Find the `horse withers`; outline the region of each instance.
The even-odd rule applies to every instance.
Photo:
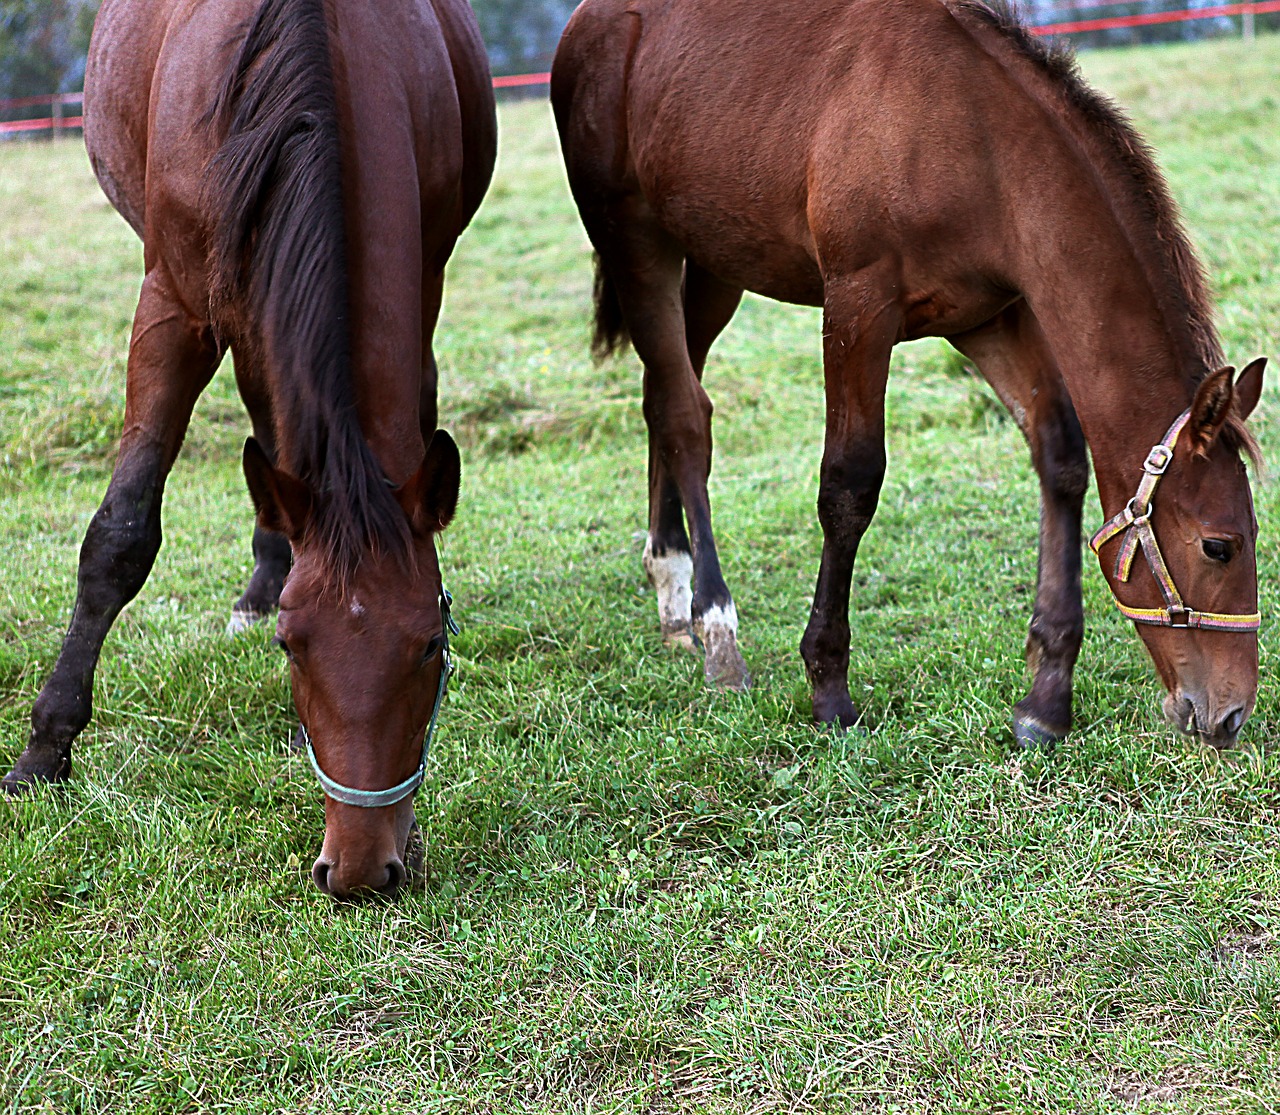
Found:
[[[447,672],[448,609],[433,539],[454,515],[461,473],[456,445],[436,424],[436,367],[431,348],[446,260],[486,190],[496,153],[496,118],[487,58],[465,0],[391,0],[373,5],[320,0],[106,0],[98,14],[86,74],[86,142],[97,177],[110,200],[143,239],[145,271],[129,352],[124,430],[111,482],[81,547],[76,607],[60,655],[34,706],[29,743],[3,783],[12,792],[69,777],[73,741],[90,719],[93,674],[105,636],[122,607],[141,589],[161,544],[161,496],[197,399],[229,347],[254,432],[243,463],[257,512],[254,573],[232,617],[232,629],[280,609],[277,638],[289,657],[295,703],[326,798],[326,837],[312,877],[330,895],[395,891],[403,880],[416,785]]]
[[[978,0],[818,0],[802,8],[742,0],[585,0],[566,28],[552,70],[552,97],[571,188],[597,257],[596,350],[608,353],[630,338],[644,367],[644,412],[649,430],[649,530],[644,559],[668,638],[702,637],[708,681],[736,688],[747,684],[733,601],[719,569],[708,498],[711,403],[700,382],[708,351],[747,291],[822,309],[827,424],[817,508],[825,541],[810,618],[801,644],[817,721],[851,725],[860,718],[848,691],[850,581],[859,542],[872,520],[886,466],[884,400],[891,348],[901,340],[943,335],[977,364],[1025,433],[1040,480],[1040,564],[1027,650],[1034,682],[1013,713],[1018,740],[1049,745],[1070,729],[1072,676],[1082,638],[1081,519],[1091,453],[1108,525],[1094,539],[1111,592],[1138,628],[1168,693],[1166,712],[1176,725],[1220,747],[1233,742],[1255,702],[1258,666],[1255,519],[1243,459],[1258,452],[1243,423],[1260,396],[1264,359],[1236,374],[1224,365],[1201,272],[1149,151],[1118,109],[1080,80],[1070,56]]]

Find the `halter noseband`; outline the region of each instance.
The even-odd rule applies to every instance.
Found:
[[[330,778],[321,768],[309,733],[304,724],[301,729],[311,766],[326,795],[339,803],[366,808],[378,808],[396,804],[414,793],[424,780],[428,754],[449,679],[455,667],[449,652],[449,634],[460,634],[460,628],[451,615],[452,596],[443,587],[440,604],[443,626],[441,651],[442,665],[438,688],[430,720],[423,741],[420,764],[414,774],[400,784],[381,791],[366,790],[344,786]]]
[[[1191,410],[1186,410],[1175,420],[1160,443],[1152,447],[1143,465],[1144,474],[1135,495],[1119,513],[1106,522],[1090,541],[1090,548],[1097,554],[1105,543],[1127,531],[1116,559],[1115,577],[1122,582],[1128,582],[1138,547],[1144,552],[1166,603],[1166,608],[1147,609],[1131,608],[1115,597],[1115,603],[1122,614],[1136,623],[1183,629],[1195,628],[1245,633],[1258,631],[1260,624],[1260,613],[1236,615],[1197,611],[1186,606],[1175,584],[1161,553],[1150,521],[1155,490],[1173,458],[1177,438],[1189,421]]]

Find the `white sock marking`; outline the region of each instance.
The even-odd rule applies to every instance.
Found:
[[[651,537],[646,540],[643,558],[643,565],[657,596],[659,615],[662,629],[665,633],[689,627],[691,617],[693,564],[691,556],[686,552],[674,551],[662,556],[654,556]]]
[[[726,630],[735,636],[738,630],[738,618],[735,604],[731,600],[727,606],[714,606],[706,610],[699,618],[694,625],[700,638],[706,643],[707,633],[715,629]]]

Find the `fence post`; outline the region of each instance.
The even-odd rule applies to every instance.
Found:
[[[51,139],[55,141],[59,138],[63,125],[63,103],[61,94],[55,94],[52,101],[52,128]]]

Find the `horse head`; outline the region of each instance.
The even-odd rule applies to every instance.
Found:
[[[1134,621],[1166,689],[1165,716],[1179,729],[1220,748],[1232,745],[1255,703],[1258,679],[1256,521],[1243,457],[1257,454],[1243,423],[1260,399],[1265,358],[1253,361],[1233,383],[1234,368],[1222,368],[1202,380],[1191,404],[1148,455],[1136,495],[1100,530],[1091,543],[1122,613]]]
[[[293,546],[294,563],[280,598],[276,641],[289,659],[293,696],[313,766],[326,792],[326,832],[311,874],[318,888],[339,899],[362,893],[393,894],[406,879],[405,855],[414,820],[412,796],[419,782],[449,668],[448,637],[451,622],[434,540],[452,519],[459,492],[460,464],[457,446],[445,431],[436,431],[418,472],[393,492],[409,528],[411,553],[395,555],[370,545],[347,577],[337,584],[328,554],[310,529],[321,496],[298,479],[274,467],[252,438],[245,447],[245,472],[262,527],[284,533]]]

